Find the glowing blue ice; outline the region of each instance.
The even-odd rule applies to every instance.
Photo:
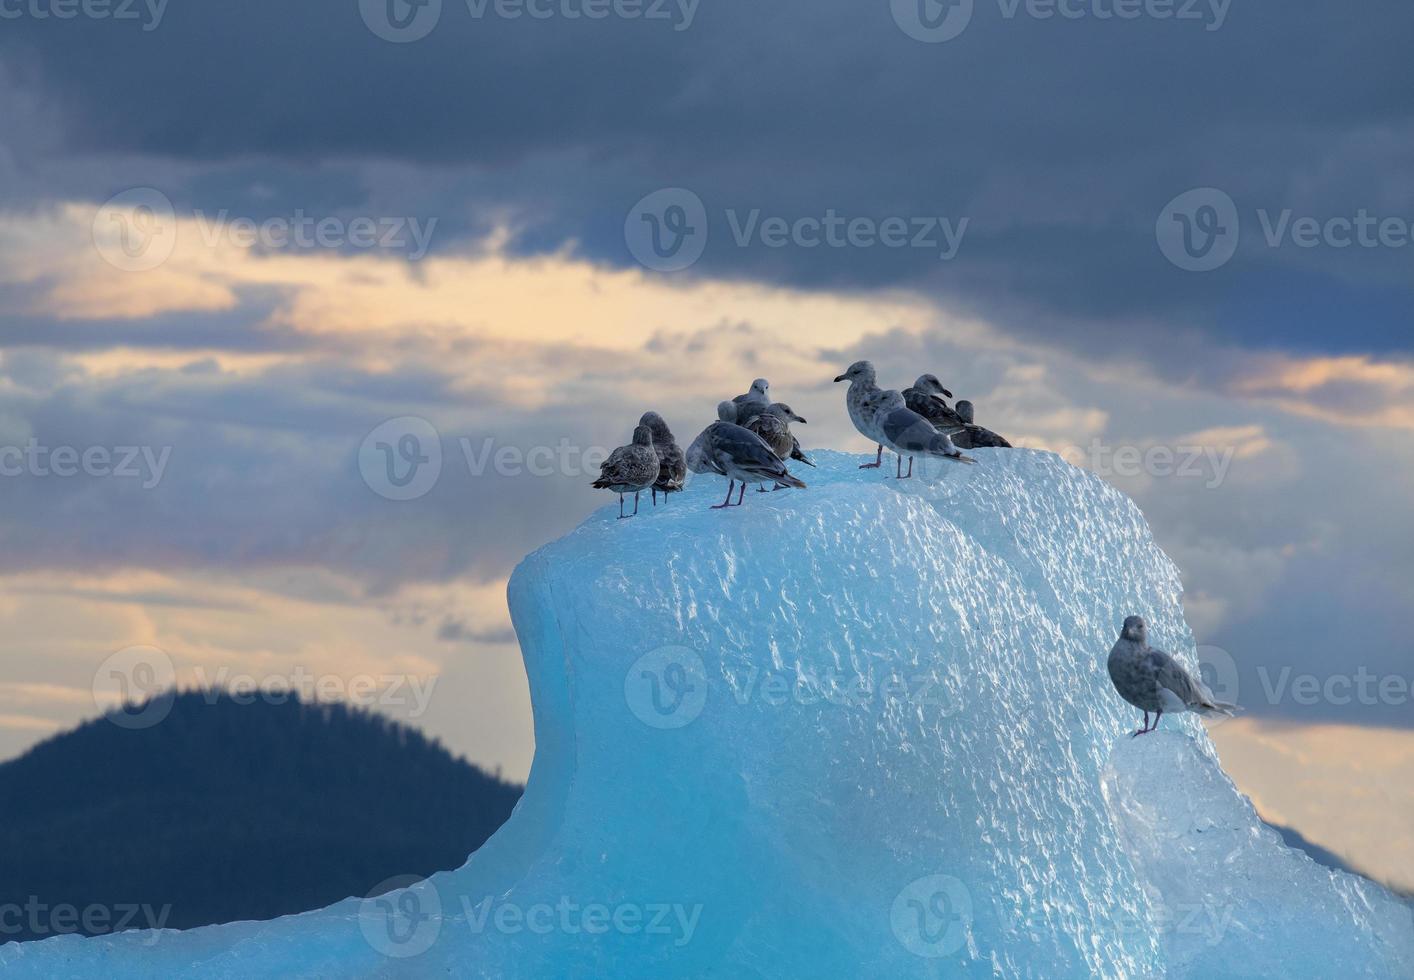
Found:
[[[1113,488],[1045,453],[978,450],[979,465],[932,464],[923,478],[899,483],[840,454],[818,452],[809,490],[748,495],[744,508],[709,512],[725,488],[712,478],[627,522],[611,506],[521,563],[508,591],[534,697],[537,752],[528,790],[510,822],[463,867],[409,890],[273,922],[85,941],[67,937],[0,951],[5,977],[628,977],[1187,976],[1414,976],[1414,934],[1409,907],[1365,881],[1326,870],[1280,844],[1224,776],[1199,721],[1165,718],[1165,732],[1134,741],[1122,737],[1139,719],[1110,689],[1104,660],[1125,614],[1144,614],[1154,643],[1193,663],[1176,569],[1155,545],[1139,510]]]

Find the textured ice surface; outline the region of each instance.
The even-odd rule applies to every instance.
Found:
[[[0,974],[8,976],[451,977],[905,977],[1414,976],[1410,909],[1364,880],[1326,870],[1283,846],[1230,784],[1197,720],[1165,718],[1163,733],[1132,742],[1123,736],[1139,719],[1110,689],[1104,660],[1125,614],[1144,614],[1154,642],[1193,664],[1176,569],[1155,545],[1139,510],[1113,488],[1046,453],[977,450],[978,466],[932,465],[925,478],[899,483],[845,455],[819,452],[808,490],[748,495],[744,508],[709,512],[725,487],[705,478],[667,504],[620,523],[613,504],[520,564],[508,592],[534,698],[537,753],[526,795],[509,823],[463,866],[406,892],[270,922],[95,940],[64,938],[0,950]]]

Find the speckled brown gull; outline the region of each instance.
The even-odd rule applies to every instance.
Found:
[[[1204,716],[1236,714],[1237,705],[1217,701],[1202,681],[1193,677],[1168,653],[1148,646],[1146,623],[1139,615],[1125,618],[1120,636],[1109,654],[1107,668],[1114,687],[1125,701],[1144,711],[1144,721],[1141,728],[1131,734],[1135,736],[1156,730],[1164,711],[1172,713],[1194,712]],[[1148,722],[1151,711],[1156,714],[1152,725]]]
[[[629,445],[615,449],[601,467],[600,477],[591,485],[596,488],[610,490],[619,493],[620,512],[619,519],[625,519],[623,511],[623,494],[632,492],[635,498],[634,515],[637,514],[640,490],[648,488],[658,479],[660,468],[658,456],[654,449],[651,429],[645,425],[640,425],[634,431],[633,442]]]

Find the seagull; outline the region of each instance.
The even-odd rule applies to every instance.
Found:
[[[952,393],[942,386],[938,379],[933,374],[924,374],[917,379],[912,387],[903,390],[906,407],[927,419],[940,431],[950,434],[963,427],[964,423],[959,413],[948,406],[944,398],[952,398]]]
[[[850,417],[857,430],[867,438],[879,444],[875,463],[861,464],[859,468],[878,468],[882,465],[883,439],[875,426],[876,402],[881,392],[877,385],[875,368],[870,361],[860,360],[851,365],[845,373],[835,377],[834,382],[850,381],[846,402]]]
[[[956,412],[964,424],[961,431],[952,434],[955,441],[961,448],[1012,448],[1011,443],[1000,435],[974,423],[974,407],[972,402],[964,400],[956,403]]]
[[[874,418],[876,427],[885,445],[897,454],[896,476],[900,479],[912,478],[913,456],[922,455],[966,463],[976,463],[974,459],[961,453],[946,434],[938,431],[926,418],[907,408],[903,395],[896,391],[888,390],[881,393],[875,404]],[[902,458],[906,455],[910,458],[909,473],[905,476],[902,471]]]
[[[600,477],[591,485],[595,488],[609,489],[618,493],[620,497],[620,519],[637,514],[640,490],[651,487],[659,477],[660,467],[659,458],[654,449],[652,429],[644,424],[635,428],[632,444],[615,449],[601,467]],[[635,506],[633,515],[623,515],[623,495],[629,492],[635,493]]]
[[[643,415],[639,424],[648,427],[652,434],[654,447],[659,459],[659,475],[652,487],[652,497],[655,507],[657,493],[662,491],[666,503],[668,494],[681,491],[684,485],[686,467],[683,451],[676,443],[666,423],[658,413],[650,411]]]
[[[813,463],[805,456],[797,440],[790,431],[788,424],[792,421],[807,424],[805,419],[799,416],[786,403],[773,403],[761,414],[754,417],[747,422],[745,427],[762,439],[782,462],[794,459],[813,467]],[[761,493],[765,488],[758,488]]]
[[[693,441],[686,454],[687,467],[694,473],[713,473],[730,477],[725,502],[710,509],[719,509],[741,505],[747,483],[772,481],[789,487],[804,488],[805,484],[790,474],[783,463],[766,443],[756,434],[732,421],[737,417],[737,405],[729,400],[718,405],[719,421],[711,424]],[[736,481],[742,482],[736,505],[731,504],[730,497]]]
[[[763,378],[757,378],[752,384],[750,389],[747,393],[737,396],[733,400],[736,410],[736,415],[731,421],[744,426],[750,419],[763,413],[769,407],[770,401],[768,396],[769,382]]]
[[[1115,688],[1125,701],[1144,711],[1143,727],[1130,734],[1132,738],[1157,729],[1163,712],[1180,713],[1190,711],[1206,716],[1216,715],[1233,716],[1238,709],[1236,705],[1218,701],[1201,681],[1193,677],[1167,653],[1148,646],[1146,622],[1139,616],[1131,616],[1125,619],[1120,637],[1114,645],[1108,657],[1108,672]],[[1149,723],[1149,712],[1156,712],[1152,728]]]

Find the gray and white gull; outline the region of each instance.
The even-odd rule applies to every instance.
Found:
[[[731,420],[740,425],[745,425],[750,419],[759,415],[766,411],[770,404],[770,400],[768,395],[769,383],[765,378],[757,378],[752,384],[748,392],[735,397],[732,402],[735,407],[735,417]]]
[[[897,391],[887,389],[871,400],[874,426],[884,445],[897,454],[896,476],[900,479],[912,478],[914,457],[918,455],[963,463],[975,463],[974,459],[961,453],[946,434],[937,430],[929,420],[907,408],[904,397]],[[902,460],[905,455],[909,460],[908,474],[902,473]]]
[[[723,401],[718,406],[719,421],[712,423],[689,446],[686,456],[687,467],[696,474],[713,473],[730,478],[724,503],[711,507],[715,509],[742,505],[746,484],[771,482],[802,489],[806,484],[790,474],[781,460],[760,436],[735,422],[738,407],[732,401]],[[735,505],[731,504],[730,497],[736,481],[741,481],[741,490]]]
[[[876,373],[873,364],[865,359],[854,363],[845,372],[834,379],[836,383],[844,381],[851,382],[846,397],[847,410],[856,429],[867,438],[879,444],[875,462],[863,464],[858,468],[877,468],[881,466],[884,440],[876,425],[876,416],[879,397],[883,395],[876,382]]]

